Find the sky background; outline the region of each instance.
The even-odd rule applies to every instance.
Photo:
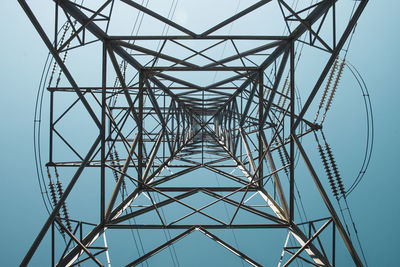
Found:
[[[400,185],[398,171],[399,167],[398,158],[399,141],[398,106],[400,77],[398,73],[400,58],[398,50],[398,23],[396,18],[400,5],[399,1],[390,0],[386,1],[370,1],[360,19],[348,59],[358,68],[368,85],[374,112],[375,126],[375,138],[373,158],[369,169],[363,181],[350,198],[350,203],[366,254],[370,266],[395,266],[397,262],[397,245],[400,234],[400,229],[397,225],[400,215],[397,198]],[[1,62],[1,80],[2,100],[0,106],[2,125],[0,133],[1,139],[0,209],[1,215],[0,226],[0,252],[3,266],[17,266],[25,254],[42,226],[47,215],[43,206],[36,178],[33,155],[33,117],[36,93],[42,68],[47,52],[43,43],[16,1],[0,1],[0,23],[3,37],[0,44]],[[352,119],[357,120],[351,113],[364,111],[352,109],[352,103],[343,102],[343,106],[337,107],[336,115],[344,120],[342,126],[338,124],[329,133],[340,165],[353,160],[351,152],[354,148],[352,141],[361,132],[353,131],[347,134]],[[358,119],[363,120],[365,115],[361,114]]]

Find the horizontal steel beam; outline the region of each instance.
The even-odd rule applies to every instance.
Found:
[[[282,36],[276,35],[278,36],[260,35],[222,35],[200,36],[174,35],[168,35],[164,36],[158,35],[147,35],[127,36],[123,36],[112,35],[108,37],[111,40],[265,40],[278,41],[282,40],[286,41],[291,39],[287,36]]]
[[[105,227],[112,229],[189,229],[193,227],[200,227],[204,229],[284,229],[289,227],[289,224],[241,224],[221,225],[203,224],[195,225],[191,224],[191,225],[186,224],[178,225],[170,225],[166,226],[162,225],[138,224],[106,224]]]

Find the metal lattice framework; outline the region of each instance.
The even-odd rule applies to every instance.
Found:
[[[50,215],[21,264],[28,264],[47,233],[52,232],[52,265],[69,266],[90,260],[102,266],[100,258],[112,247],[95,245],[100,235],[110,230],[148,229],[181,230],[178,234],[162,244],[125,264],[132,266],[142,263],[162,250],[197,231],[212,239],[253,266],[268,264],[259,262],[218,236],[213,229],[283,229],[296,244],[291,247],[285,243],[279,265],[287,266],[294,261],[302,261],[315,266],[334,266],[335,259],[335,234],[336,230],[356,266],[364,266],[300,140],[304,136],[321,131],[324,114],[321,123],[307,117],[307,113],[324,82],[336,88],[340,72],[335,81],[332,75],[340,69],[339,55],[353,30],[368,1],[356,1],[349,21],[337,23],[336,13],[341,9],[350,9],[342,1],[324,0],[294,5],[285,0],[270,0],[254,1],[245,8],[199,34],[170,18],[166,13],[133,0],[87,1],[80,4],[67,0],[46,1],[55,5],[54,29],[46,30],[25,0],[18,0],[55,60],[52,78],[57,66],[60,70],[59,80],[49,81],[50,107],[49,156],[48,164],[50,181]],[[298,176],[305,176],[304,172],[295,171],[296,153],[300,155],[321,197],[329,216],[301,223],[297,216],[295,184]],[[270,9],[279,12],[280,22],[286,29],[283,35],[256,34],[252,35],[225,33],[228,26],[246,20],[255,13],[262,12],[267,16]],[[97,207],[91,207],[100,218],[96,223],[75,216],[73,208],[68,215],[65,202],[77,196],[73,194],[87,169],[94,196],[98,196]],[[298,61],[300,44],[321,55],[321,66],[311,71],[318,76],[310,89],[296,93],[296,70],[304,67]],[[113,32],[113,22],[135,12],[154,21],[150,29],[170,28],[170,34],[153,35],[139,34],[120,34],[123,24],[118,24],[117,31]],[[81,86],[88,81],[78,82],[93,67],[69,67],[65,60],[67,53],[79,55],[79,65],[97,66],[96,80],[89,86]],[[73,131],[64,131],[62,124],[74,109],[78,110],[74,118],[81,117],[85,124],[75,124]],[[50,175],[52,168],[64,171],[69,178],[63,178],[68,184],[64,191],[57,171],[57,183]],[[66,240],[63,250],[57,255],[57,240],[55,227]],[[96,62],[90,65],[85,55],[97,50]],[[230,50],[231,55],[224,57],[213,51],[222,48]],[[223,205],[231,210],[228,218],[221,216]],[[208,178],[211,174],[218,176],[218,184],[211,183]],[[306,101],[302,107],[297,101],[297,93]],[[213,76],[215,80],[207,85],[204,78]],[[332,230],[325,242],[321,235]],[[326,111],[330,107],[334,91],[328,100]],[[328,145],[328,158],[334,162]],[[332,163],[333,173],[338,174],[336,166]],[[215,82],[216,75],[224,78]],[[83,197],[90,193],[84,190]],[[323,98],[328,97],[326,89]]]

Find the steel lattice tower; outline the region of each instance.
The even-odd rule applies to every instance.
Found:
[[[317,94],[323,91],[323,82],[336,86],[332,74],[340,68],[339,54],[343,49],[368,1],[356,1],[349,7],[342,1],[326,0],[294,6],[286,0],[268,0],[256,1],[201,33],[197,33],[171,19],[165,14],[133,0],[88,1],[80,3],[70,0],[44,1],[55,6],[53,29],[44,26],[26,0],[18,0],[54,59],[53,79],[47,88],[50,96],[48,169],[50,181],[49,203],[50,215],[24,259],[21,266],[28,264],[48,232],[52,241],[52,265],[69,266],[86,260],[105,265],[100,259],[111,249],[111,245],[96,245],[104,232],[155,229],[180,231],[168,240],[125,263],[131,266],[139,264],[195,232],[200,232],[253,266],[269,266],[270,262],[260,262],[219,237],[215,232],[225,229],[285,230],[295,246],[279,243],[283,255],[278,265],[286,266],[295,260],[316,266],[333,266],[335,262],[335,243],[342,242],[357,267],[363,264],[320,179],[300,139],[321,130],[325,114],[320,124],[309,111]],[[282,35],[219,33],[234,23],[239,23],[258,12],[268,15],[269,8],[278,10],[286,32]],[[300,176],[311,177],[316,190],[329,215],[304,222],[299,220],[295,185]],[[310,71],[318,75],[310,88],[296,93],[296,74],[303,66],[298,64],[299,44],[321,54],[321,65]],[[157,35],[151,33],[121,34],[112,32],[113,19],[123,21],[125,16],[137,12],[154,21],[150,29],[161,29],[167,25],[171,32]],[[88,221],[83,212],[67,211],[66,204],[76,199],[84,207],[87,198],[97,198],[96,206],[86,210],[97,214],[97,222]],[[74,116],[85,122],[68,124],[72,129],[64,131],[62,123],[76,109]],[[234,52],[226,57],[217,57],[213,50],[225,46]],[[296,153],[308,169],[308,173],[295,169]],[[75,65],[66,63],[67,53],[79,55]],[[224,78],[204,85],[203,79],[217,74]],[[351,15],[347,23],[335,14],[343,10]],[[328,146],[325,162],[333,158]],[[216,175],[218,183],[210,182],[210,175]],[[297,94],[305,100],[303,105],[298,104]],[[344,191],[339,183],[335,196]],[[82,181],[91,184],[81,191]],[[57,232],[67,240],[63,245]],[[331,161],[334,175],[338,170]],[[61,179],[67,185],[64,190],[61,185]],[[61,73],[57,81],[57,67]],[[273,26],[254,25],[261,28]]]

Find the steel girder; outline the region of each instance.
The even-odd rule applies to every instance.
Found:
[[[238,13],[199,34],[132,0],[121,0],[126,4],[183,33],[183,35],[111,35],[98,22],[102,20],[110,22],[114,1],[106,1],[94,10],[67,0],[56,0],[54,43],[52,42],[25,0],[18,1],[43,40],[70,86],[49,86],[52,102],[56,92],[75,92],[77,99],[55,120],[51,109],[49,167],[78,167],[66,189],[55,204],[50,215],[21,264],[27,265],[48,231],[57,224],[77,245],[64,251],[56,266],[67,266],[76,264],[83,253],[98,264],[102,265],[89,249],[106,229],[188,229],[129,264],[136,265],[195,231],[201,232],[255,267],[260,264],[221,239],[206,229],[271,229],[276,228],[287,229],[300,246],[296,252],[283,248],[294,255],[286,262],[286,266],[297,258],[318,266],[331,266],[335,259],[329,260],[318,237],[331,222],[340,234],[355,264],[363,266],[356,251],[298,138],[322,127],[303,118],[349,36],[368,1],[360,1],[341,35],[337,39],[335,9],[338,1],[322,1],[296,12],[285,0],[267,0],[259,1]],[[100,220],[86,235],[79,238],[65,226],[69,219],[60,217],[60,212],[84,169],[90,167],[100,168]],[[296,177],[294,165],[296,147],[304,161],[330,214],[322,228],[306,235],[296,222],[294,185]],[[307,100],[299,112],[296,108],[295,85],[295,46],[307,33],[310,37],[309,45],[325,51],[330,56],[312,90],[306,94]],[[289,33],[281,36],[267,35],[213,35],[213,33],[270,3],[275,2],[280,7]],[[102,42],[101,72],[101,87],[80,87],[62,58],[69,49],[77,49],[94,42]],[[56,125],[77,103],[81,103],[99,131],[86,156],[81,156],[71,143],[56,130]],[[206,169],[237,184],[233,186],[160,186],[199,169]],[[205,85],[174,75],[183,72],[229,72],[228,76],[220,81]],[[53,155],[53,134],[57,135],[79,159],[69,161],[57,161]],[[182,205],[192,211],[174,221],[168,222],[159,210],[173,203]],[[205,211],[217,203],[225,203],[234,207],[233,215],[227,223]],[[59,17],[62,10],[72,29],[71,35],[65,42],[59,43]],[[225,42],[231,42],[233,55],[223,58],[213,58],[206,53]],[[245,204],[245,198],[250,191],[258,194],[271,211],[264,211]],[[322,35],[320,31],[329,11],[333,16],[331,45]],[[199,194],[216,199],[203,207],[195,207],[183,201]],[[264,219],[264,223],[238,223],[237,213],[243,210]],[[154,211],[160,223],[131,224],[128,220]],[[173,43],[192,53],[184,58],[162,51],[167,43]],[[152,204],[132,212],[130,207],[144,193]],[[208,224],[192,222],[188,224],[178,223],[193,215],[202,215],[214,222]],[[197,51],[182,41],[213,41],[205,48]],[[262,41],[266,43],[240,51],[238,41]],[[154,50],[132,41],[157,40],[161,46]],[[111,193],[107,194],[107,187],[111,172],[115,174],[115,184]],[[282,149],[285,159],[279,168],[276,162],[276,153]],[[111,70],[117,78],[116,86],[110,86],[107,77]],[[149,64],[143,64],[134,52],[151,57]],[[264,59],[257,64],[248,58],[264,52]],[[210,63],[201,65],[192,61],[195,56],[207,59]],[[231,167],[238,168],[243,175],[234,175],[225,169]],[[127,69],[138,74],[129,81],[126,74]],[[93,41],[85,43],[84,34],[90,34],[94,37]],[[282,177],[285,171],[288,175],[288,183],[283,183]],[[299,255],[305,250],[311,261]],[[101,14],[105,9],[110,9],[109,17]],[[165,174],[170,168],[176,168],[178,172]],[[239,192],[244,193],[237,200],[233,196]],[[122,151],[122,161],[117,156],[116,151]],[[162,59],[170,65],[157,65]],[[302,122],[306,125],[305,129],[297,130]],[[289,26],[289,22],[296,22],[294,29]],[[279,193],[271,195],[271,187]],[[164,200],[153,199],[155,194]],[[283,84],[285,72],[288,76]],[[94,110],[100,106],[100,113]],[[73,42],[79,44],[71,48]],[[116,98],[122,94],[123,100]],[[290,132],[285,134],[285,126]]]

